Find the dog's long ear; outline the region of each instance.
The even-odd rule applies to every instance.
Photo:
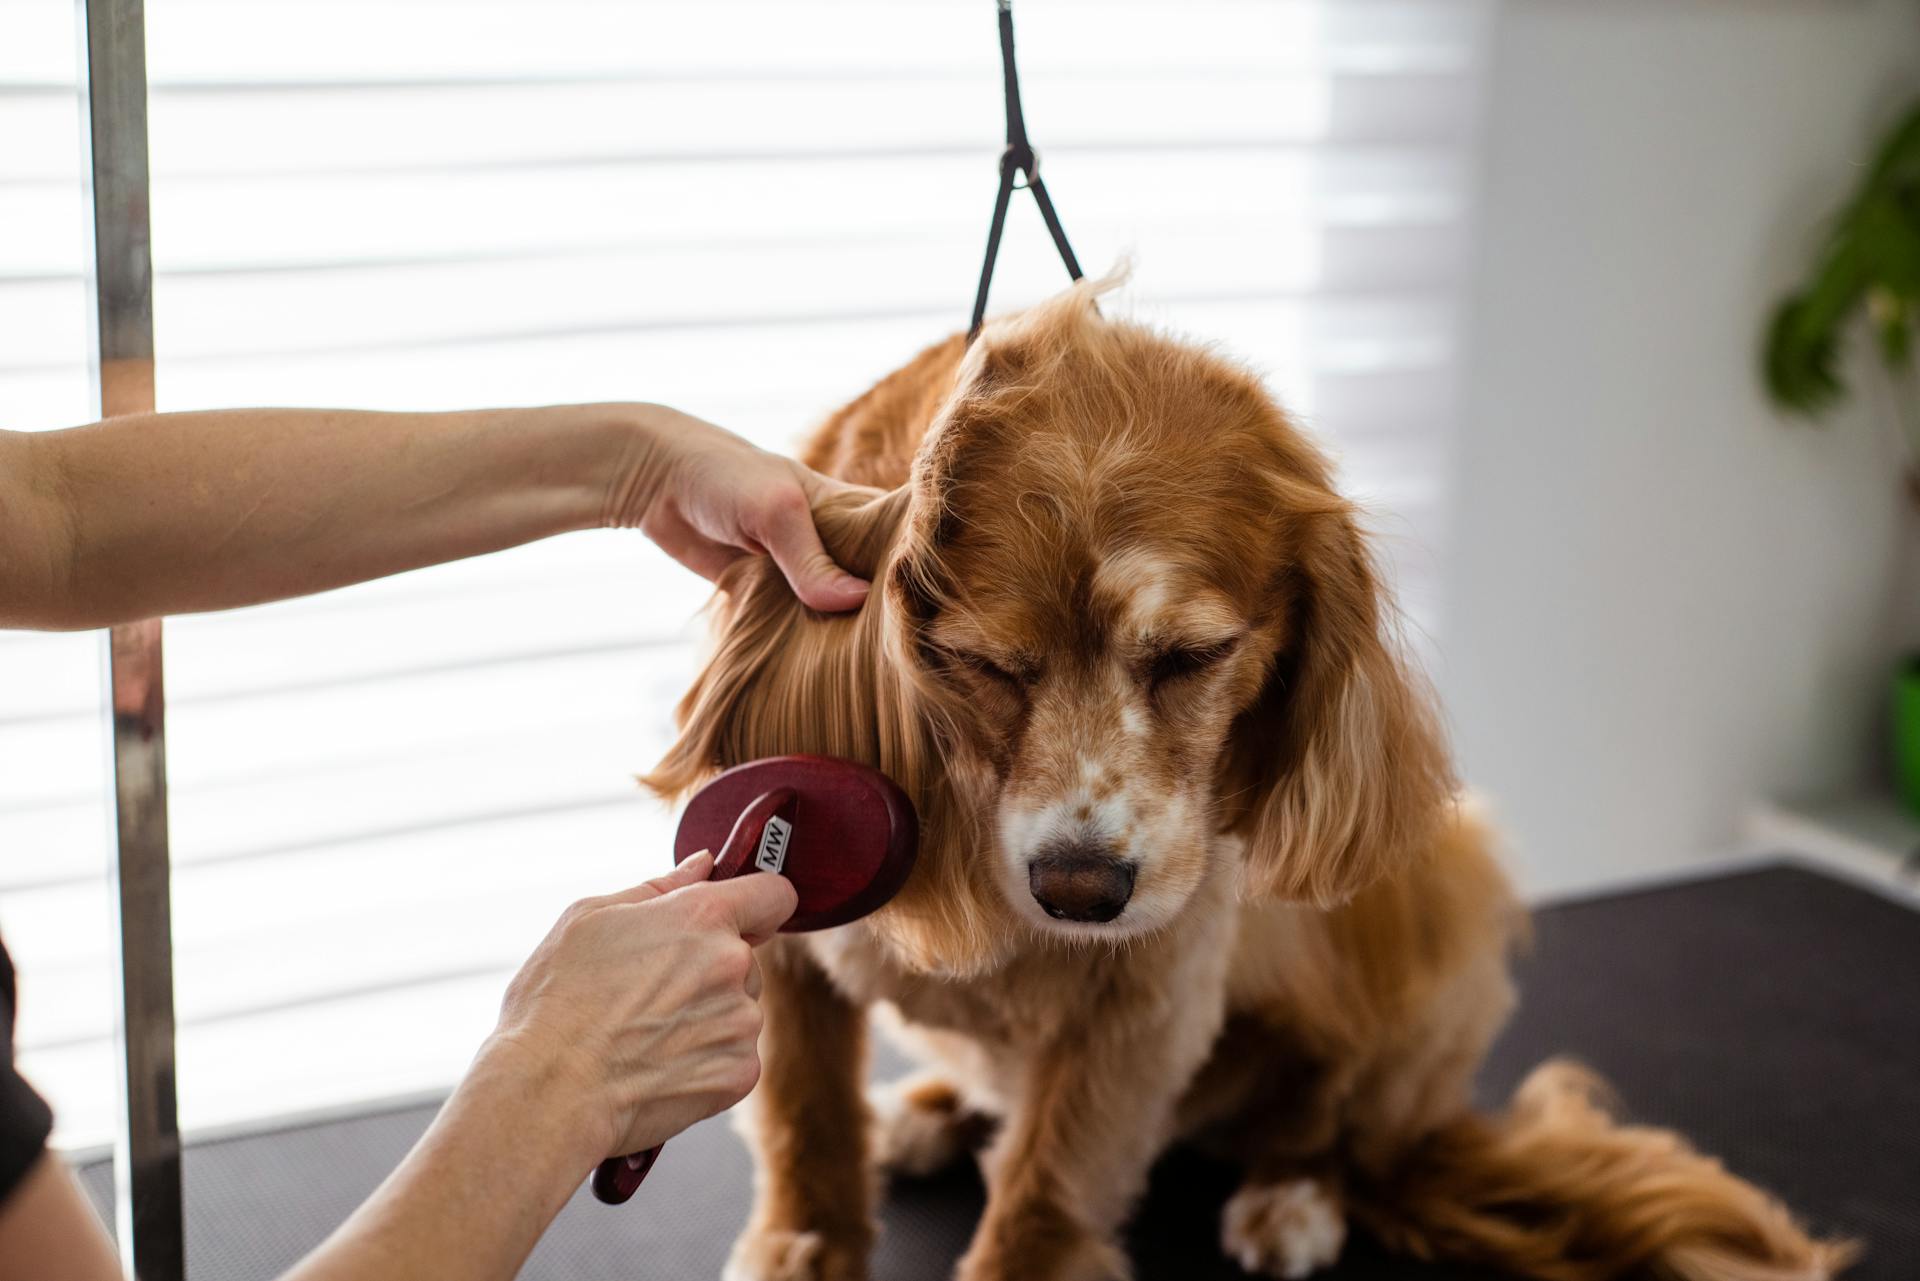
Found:
[[[1269,588],[1284,626],[1271,669],[1254,704],[1236,721],[1222,794],[1240,805],[1234,826],[1246,842],[1246,885],[1251,892],[1330,905],[1343,901],[1423,848],[1449,804],[1454,785],[1430,690],[1401,654],[1382,580],[1352,509],[1316,484],[1280,507],[1293,512],[1280,536],[1287,558]]]
[[[877,686],[883,674],[875,661],[882,618],[872,602],[857,613],[824,616],[802,607],[770,557],[744,558],[722,574],[713,610],[716,647],[677,709],[680,736],[643,783],[668,800],[683,794],[721,768],[766,755],[808,751],[846,757],[891,770],[900,766],[887,759],[902,731],[888,716],[892,703]],[[841,566],[868,578],[882,572],[901,528],[907,495],[904,489],[884,494],[859,490],[838,492],[815,507],[814,518],[827,549]]]

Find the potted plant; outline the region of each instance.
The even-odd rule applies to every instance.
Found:
[[[1920,504],[1920,393],[1916,390],[1915,329],[1920,323],[1920,104],[1914,104],[1884,141],[1850,200],[1841,209],[1811,271],[1801,286],[1778,303],[1765,332],[1763,371],[1768,394],[1778,406],[1815,421],[1847,397],[1849,388],[1841,373],[1844,350],[1859,318],[1863,315],[1891,392],[1893,427],[1900,436],[1908,496]],[[1909,811],[1920,815],[1920,656],[1908,656],[1896,674],[1892,710],[1894,774],[1898,793]]]

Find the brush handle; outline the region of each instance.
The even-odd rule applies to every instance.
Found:
[[[755,871],[781,872],[790,840],[797,797],[791,789],[780,788],[759,795],[742,810],[713,865],[708,880],[724,880]],[[616,1205],[626,1202],[644,1181],[663,1149],[663,1144],[638,1153],[602,1161],[591,1177],[590,1186],[595,1196],[605,1204]]]
[[[595,1170],[591,1179],[591,1189],[598,1200],[610,1205],[622,1204],[630,1198],[644,1180],[663,1149],[663,1144],[636,1154],[604,1160]]]

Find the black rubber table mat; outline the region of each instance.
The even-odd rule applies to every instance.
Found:
[[[1548,908],[1536,914],[1536,947],[1521,967],[1522,1007],[1489,1060],[1480,1086],[1497,1101],[1542,1057],[1570,1052],[1600,1069],[1617,1087],[1636,1119],[1678,1127],[1736,1171],[1777,1191],[1821,1230],[1863,1237],[1869,1252],[1851,1275],[1861,1281],[1920,1279],[1920,914],[1855,887],[1788,864]],[[276,1275],[325,1236],[382,1178],[427,1124],[433,1109],[417,1108],[190,1146],[185,1159],[190,1281],[256,1281]],[[566,1208],[522,1274],[531,1281],[716,1278],[747,1207],[751,1174],[744,1148],[721,1119],[674,1139],[645,1188],[624,1208],[603,1207],[582,1192]],[[1217,1212],[1235,1184],[1232,1171],[1177,1151],[1161,1162],[1129,1236],[1140,1281],[1209,1281],[1246,1275],[1218,1255]],[[978,1179],[959,1171],[934,1180],[897,1182],[886,1197],[874,1281],[928,1281],[946,1276],[964,1248],[982,1204]],[[1365,1239],[1354,1239],[1330,1281],[1439,1281],[1482,1274],[1387,1259]],[[98,1203],[110,1194],[105,1163],[81,1171]]]

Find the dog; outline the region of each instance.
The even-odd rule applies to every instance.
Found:
[[[764,557],[739,562],[720,580],[712,653],[680,706],[681,736],[646,782],[671,799],[732,763],[783,752],[822,752],[878,766],[903,786],[923,816],[920,861],[898,898],[865,921],[765,948],[762,1070],[745,1125],[757,1160],[756,1205],[727,1265],[730,1281],[853,1281],[866,1275],[879,1170],[923,1173],[976,1154],[988,1188],[984,1216],[956,1274],[964,1281],[1116,1281],[1131,1274],[1115,1235],[1168,1144],[1191,1142],[1233,1159],[1245,1173],[1220,1222],[1223,1250],[1250,1272],[1297,1279],[1335,1262],[1354,1222],[1395,1250],[1558,1281],[1653,1275],[1696,1281],[1813,1281],[1844,1266],[1850,1247],[1813,1240],[1778,1203],[1665,1131],[1615,1124],[1598,1081],[1565,1061],[1539,1067],[1500,1114],[1477,1114],[1468,1095],[1476,1066],[1515,1001],[1507,963],[1525,918],[1494,857],[1492,831],[1459,791],[1430,693],[1397,646],[1391,608],[1354,508],[1335,491],[1329,463],[1251,374],[1219,355],[1101,313],[1087,283],[1049,302],[928,349],[823,424],[803,460],[856,486],[815,511],[829,551],[876,586],[860,614],[825,617],[802,608]],[[864,1060],[868,1014],[927,1067],[866,1097]]]

